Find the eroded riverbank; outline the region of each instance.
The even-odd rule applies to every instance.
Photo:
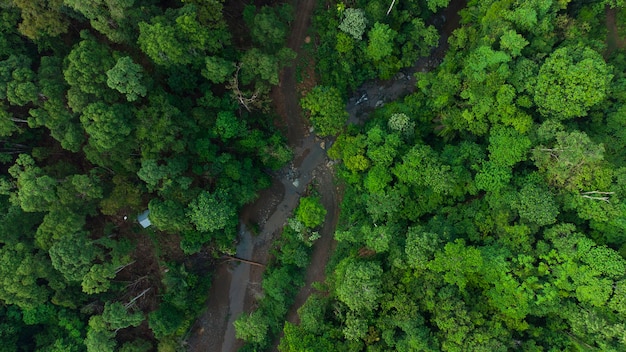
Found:
[[[261,231],[254,237],[242,225],[237,250],[237,257],[266,264],[272,241],[279,235],[286,221],[297,205],[300,196],[315,177],[316,187],[328,212],[320,238],[314,246],[310,265],[307,269],[305,285],[299,292],[287,316],[288,321],[297,323],[297,310],[312,292],[311,283],[324,280],[324,268],[334,245],[333,233],[338,219],[340,198],[326,154],[325,148],[331,145],[332,139],[321,140],[309,133],[306,121],[303,117],[296,88],[296,73],[294,67],[287,67],[281,73],[280,84],[272,93],[273,101],[286,126],[289,144],[294,151],[294,162],[275,175],[272,188],[261,193],[258,200],[244,209],[242,217],[243,222],[259,224]],[[233,322],[243,312],[249,312],[255,307],[255,300],[261,290],[260,282],[264,268],[244,263],[231,262],[223,262],[217,269],[209,296],[209,301],[205,312],[194,327],[188,341],[189,351],[217,351],[228,352],[235,351],[243,344],[236,339]],[[346,108],[350,115],[349,122],[356,123],[367,118],[367,114],[378,105],[398,99],[412,92],[415,88],[415,81],[412,77],[415,72],[433,69],[440,63],[447,49],[447,38],[459,24],[458,12],[467,3],[463,0],[453,2],[437,16],[441,16],[439,29],[441,36],[438,47],[433,49],[429,57],[420,59],[415,65],[393,80],[368,82],[362,85],[348,102]],[[304,0],[299,3],[288,46],[300,55],[316,0]],[[357,104],[358,99],[364,94],[368,94],[368,100],[364,103]]]

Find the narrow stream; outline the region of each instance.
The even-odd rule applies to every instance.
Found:
[[[254,237],[242,223],[240,227],[236,256],[242,259],[259,261],[263,263],[267,261],[268,250],[275,235],[280,232],[298,203],[300,196],[312,179],[314,171],[328,161],[325,150],[334,142],[329,138],[322,141],[310,133],[300,137],[294,152],[296,157],[291,165],[285,168],[276,176],[282,188],[282,198],[273,203],[273,197],[269,196],[258,199],[256,204],[273,210],[271,214],[267,214],[260,224],[261,232]],[[206,312],[197,322],[188,340],[189,351],[218,351],[227,352],[236,351],[241,345],[241,341],[236,340],[233,323],[239,315],[249,308],[246,304],[248,299],[261,289],[259,282],[250,282],[253,275],[252,270],[258,270],[247,264],[230,262],[221,264],[216,270]],[[405,70],[394,79],[386,81],[374,80],[363,84],[347,102],[346,108],[350,115],[349,123],[357,123],[365,120],[369,112],[382,104],[398,99],[414,91],[416,83],[413,77],[414,72],[432,70],[441,62],[448,47],[447,40],[452,31],[458,27],[460,18],[458,11],[466,6],[466,0],[452,0],[449,6],[436,15],[437,26],[441,37],[438,46],[432,50],[429,57],[419,59],[413,67]],[[290,129],[299,129],[303,126],[289,126]],[[302,28],[301,35],[305,35],[306,28]],[[367,100],[359,100],[365,93]],[[298,118],[299,123],[303,123],[303,118]],[[295,84],[290,89],[295,89]]]
[[[285,225],[287,219],[296,207],[300,197],[312,179],[314,169],[326,162],[326,151],[320,147],[320,142],[311,134],[303,142],[302,150],[296,152],[296,155],[301,155],[301,159],[296,159],[292,165],[281,174],[280,181],[285,190],[283,198],[269,218],[265,220],[260,233],[253,237],[243,224],[240,227],[240,241],[237,247],[236,256],[239,258],[253,260],[253,251],[266,251],[275,235],[280,232]],[[232,351],[236,348],[234,322],[244,310],[247,292],[260,290],[260,283],[249,282],[251,268],[249,264],[235,264],[231,273],[232,277],[229,292],[229,310],[227,328],[223,340],[221,351]]]
[[[367,119],[369,112],[386,103],[394,101],[415,91],[416,85],[414,74],[418,72],[426,72],[435,69],[442,61],[448,49],[448,39],[454,30],[458,28],[460,23],[460,16],[459,11],[466,7],[467,0],[452,0],[449,5],[438,13],[434,15],[429,24],[433,25],[438,29],[440,36],[438,46],[431,50],[430,56],[418,59],[414,66],[400,71],[394,79],[384,81],[380,80],[374,80],[366,82],[357,89],[347,103],[346,109],[350,115],[348,123],[361,123]]]
[[[235,334],[233,322],[243,311],[246,291],[238,285],[232,283],[237,283],[248,284],[248,279],[250,275],[250,265],[236,265],[231,272],[231,283],[229,293],[229,300],[231,303],[228,308],[228,321],[227,325],[226,336],[235,336]],[[240,258],[251,258],[254,247],[252,234],[247,229],[244,224],[240,224],[239,242],[236,249],[236,255]],[[233,347],[232,345],[235,339],[224,339],[222,346],[222,351],[231,351]]]

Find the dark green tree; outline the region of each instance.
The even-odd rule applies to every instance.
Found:
[[[136,100],[140,97],[145,97],[147,93],[147,89],[142,82],[143,76],[143,68],[137,64],[128,56],[125,56],[118,59],[114,67],[110,70],[106,72],[108,78],[106,83],[109,87],[118,91],[121,93],[126,95],[127,100],[131,102]]]
[[[316,86],[313,90],[306,95],[301,101],[302,107],[310,112],[311,121],[318,135],[323,136],[333,135],[339,132],[345,123],[348,115],[345,109],[339,90],[333,87]]]

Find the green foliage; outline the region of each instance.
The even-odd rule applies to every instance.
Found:
[[[186,217],[184,205],[174,200],[168,199],[164,201],[158,199],[154,199],[149,202],[148,207],[150,211],[150,220],[160,230],[173,233],[179,233],[189,229],[189,223]]]
[[[397,34],[394,30],[390,28],[387,24],[376,22],[368,34],[369,38],[366,54],[374,61],[380,61],[387,58],[392,54],[394,46],[394,40]]]
[[[267,349],[275,336],[279,333],[283,326],[286,315],[299,289],[304,283],[304,271],[310,260],[310,248],[314,239],[303,237],[309,235],[308,231],[300,221],[290,217],[288,221],[289,226],[285,227],[281,236],[275,243],[275,249],[274,253],[276,260],[271,262],[264,272],[262,284],[264,295],[260,300],[258,309],[249,314],[242,314],[235,322],[236,336],[243,339],[248,343],[245,347],[252,349]]]
[[[228,198],[225,192],[220,190],[214,193],[210,193],[205,191],[201,192],[196,199],[189,204],[188,215],[191,221],[199,231],[205,231],[212,232],[232,227],[237,224],[235,209],[232,203]]]
[[[50,289],[44,285],[40,284],[39,279],[43,280],[52,279],[53,274],[50,269],[51,265],[47,255],[23,243],[16,244],[4,244],[0,250],[0,272],[2,279],[0,286],[0,300],[10,305],[16,305],[21,308],[31,308],[46,302],[50,295]]]
[[[433,12],[435,12],[440,8],[444,8],[449,5],[450,0],[427,0],[427,5],[429,10]]]
[[[321,296],[312,294],[298,310],[298,314],[301,322],[300,326],[307,331],[313,333],[317,333],[321,332],[324,319],[327,310],[328,300]]]
[[[142,6],[138,9],[134,2],[125,0],[110,1],[102,0],[92,0],[88,1],[74,0],[64,0],[64,4],[83,16],[88,20],[92,28],[105,35],[110,40],[115,43],[135,43],[137,36],[137,23],[145,18],[155,14],[155,9],[150,6]]]
[[[588,185],[592,175],[603,159],[604,146],[595,144],[584,132],[577,131],[569,132],[561,131],[553,134],[552,138],[556,139],[553,143],[552,148],[541,145],[533,150],[533,159],[539,170],[544,172],[548,182],[554,185],[570,189],[583,189]]]
[[[120,104],[109,105],[99,102],[97,103],[89,104],[84,110],[80,118],[85,130],[90,136],[89,142],[98,149],[103,151],[112,149],[124,141],[125,137],[129,135],[132,129],[130,125],[131,117],[131,111],[127,106]]]
[[[388,126],[391,130],[396,131],[406,136],[410,136],[414,134],[415,124],[406,114],[402,113],[396,113],[391,115],[388,122]]]
[[[139,22],[139,32],[138,43],[142,50],[156,63],[164,66],[185,65],[189,64],[198,65],[204,61],[204,54],[210,54],[218,52],[223,46],[229,42],[229,34],[221,28],[211,29],[201,24],[198,20],[194,5],[186,5],[177,9],[169,9],[164,16],[157,16],[152,18],[150,22]]]
[[[408,229],[405,251],[408,265],[419,270],[423,270],[427,268],[427,264],[434,258],[434,253],[440,247],[442,240],[439,235],[423,231],[422,227],[413,227]]]
[[[337,286],[336,290],[338,299],[345,303],[350,309],[356,312],[366,312],[374,310],[379,303],[378,301],[381,297],[381,276],[383,271],[379,263],[375,262],[366,262],[346,260],[337,269]]]
[[[325,136],[337,134],[343,127],[347,119],[348,115],[345,109],[339,90],[333,87],[316,86],[313,90],[306,95],[301,101],[302,107],[310,112],[311,121],[319,136]]]
[[[160,307],[155,311],[149,314],[148,323],[151,329],[157,338],[161,338],[175,333],[182,324],[184,316],[180,310],[171,304],[165,302],[160,305]]]
[[[14,0],[13,3],[20,9],[22,20],[18,28],[21,33],[31,39],[36,40],[47,36],[54,37],[67,32],[69,24],[69,19],[62,15],[63,0],[45,1],[36,1]]]
[[[104,310],[102,314],[102,319],[109,325],[110,329],[114,329],[117,330],[126,328],[130,326],[137,326],[143,322],[144,318],[141,312],[131,313],[128,310],[124,305],[118,302],[109,304],[105,304]]]
[[[89,321],[89,328],[84,342],[88,352],[102,351],[105,352],[114,351],[117,344],[114,338],[116,333],[110,330],[109,330],[104,320],[101,316],[94,316]]]
[[[113,185],[113,189],[108,196],[103,199],[100,203],[100,211],[106,215],[113,215],[123,209],[134,211],[138,211],[141,207],[141,188],[131,184],[126,178],[117,175],[112,178]]]
[[[510,128],[496,128],[491,131],[489,139],[489,144],[488,148],[490,161],[495,164],[509,167],[514,165],[519,162],[526,160],[528,152],[531,146],[531,140],[527,137]]]
[[[234,324],[236,331],[236,337],[245,341],[257,344],[263,345],[267,343],[268,323],[265,317],[258,310],[248,315],[243,315],[236,320]]]
[[[110,103],[117,97],[109,93],[106,72],[112,69],[115,65],[115,60],[112,56],[111,51],[107,46],[98,42],[84,30],[81,34],[82,41],[74,46],[72,50],[64,60],[64,78],[71,88],[68,94],[68,105],[76,112],[80,112],[92,101],[98,99],[102,99],[101,103]]]
[[[434,152],[429,146],[423,145],[417,145],[407,152],[402,159],[402,163],[398,163],[392,171],[395,176],[401,181],[405,183],[429,187],[436,193],[445,193],[450,192],[454,178],[450,171],[450,167],[441,163]]]
[[[301,326],[282,324],[304,275],[316,234],[305,227],[323,220],[319,204],[291,219],[277,243],[262,284],[264,298],[238,328],[251,342],[245,349],[266,350],[284,325],[285,339],[279,348],[292,351],[387,351],[624,350],[625,244],[624,99],[624,57],[611,36],[611,19],[624,14],[603,11],[624,1],[581,2],[539,0],[517,1],[471,1],[460,14],[463,27],[451,32],[454,15],[441,27],[449,48],[444,59],[439,49],[420,70],[416,93],[371,113],[365,125],[352,127],[335,142],[328,155],[343,162],[336,169],[346,179],[336,257],[332,259],[328,283],[315,288],[322,291],[301,309]],[[284,47],[293,16],[290,5],[246,7],[242,18],[225,17],[235,6],[216,0],[186,0],[179,4],[118,0],[12,0],[0,12],[0,131],[5,174],[0,179],[0,350],[48,351],[179,350],[206,296],[209,277],[192,265],[164,264],[163,259],[180,258],[177,239],[186,254],[204,250],[213,255],[233,251],[238,208],[255,198],[260,187],[269,186],[267,169],[277,170],[292,156],[265,111],[246,112],[237,105],[251,97],[250,107],[265,107],[270,85],[279,84],[279,72],[295,55]],[[431,16],[449,1],[431,0],[390,4],[376,1],[318,8],[313,20],[317,87],[302,101],[321,137],[342,131],[346,120],[344,98],[368,78],[389,78],[431,52],[440,39]],[[134,214],[145,209],[147,202],[157,230],[148,242],[140,226],[129,224]],[[140,326],[145,316],[156,341]],[[82,33],[66,34],[70,23]]]
[[[529,44],[529,43],[524,37],[513,30],[508,30],[500,39],[500,43],[501,47],[509,51],[512,57],[516,57],[521,55],[521,50]]]
[[[146,1],[113,0],[15,1],[0,10],[0,131],[5,175],[0,178],[0,275],[0,338],[7,350],[70,351],[145,351],[160,348],[182,349],[182,342],[205,300],[210,274],[197,275],[195,265],[184,268],[174,262],[161,272],[164,258],[186,261],[177,245],[188,255],[203,250],[216,255],[233,252],[238,209],[255,198],[260,188],[269,186],[270,177],[262,170],[281,168],[293,155],[275,129],[266,110],[250,114],[238,109],[234,75],[237,68],[243,94],[258,94],[257,106],[262,106],[270,84],[278,84],[278,70],[294,58],[294,53],[283,47],[292,17],[290,5],[260,8],[250,23],[249,34],[244,26],[227,26],[221,0],[188,0],[181,6]],[[292,234],[281,262],[289,269],[276,271],[265,287],[284,307],[265,309],[272,314],[272,333],[277,331],[293,291],[297,284],[289,275],[305,266],[315,233]],[[156,232],[140,228],[133,217],[148,206]],[[231,35],[237,35],[237,48],[230,43]],[[81,33],[67,34],[70,24]],[[148,240],[144,231],[154,232]],[[155,334],[145,332],[146,324]]]
[[[211,56],[207,56],[205,59],[206,68],[202,71],[202,75],[214,83],[222,83],[226,81],[235,70],[235,65],[231,62],[223,59],[219,57]]]
[[[241,75],[242,84],[250,84],[253,80],[257,80],[260,82],[266,82],[272,85],[278,85],[279,73],[279,69],[283,66],[283,62],[295,58],[295,53],[287,48],[282,48],[275,54],[268,54],[256,48],[252,48],[244,53],[241,59],[241,66],[242,70]]]
[[[449,35],[450,48],[438,68],[416,66],[426,72],[417,74],[417,91],[370,114],[365,124],[347,129],[328,152],[329,157],[341,161],[338,171],[346,185],[336,237],[336,257],[329,262],[328,292],[301,310],[301,325],[286,324],[280,348],[289,351],[315,350],[329,343],[333,351],[394,351],[623,350],[623,300],[624,204],[622,116],[623,60],[605,54],[605,24],[599,21],[605,4],[541,1],[472,1],[460,12],[462,26]],[[381,77],[406,64],[423,49],[406,44],[427,36],[425,22],[413,22],[410,3],[396,4],[387,16],[385,4],[372,2],[360,4],[375,24],[368,34],[368,46],[358,42],[343,32],[337,33],[342,7],[325,12],[316,19],[320,38],[318,67],[323,84],[344,87],[358,71],[366,77],[375,68]],[[428,1],[421,5],[433,11],[448,1]]]
[[[527,221],[532,222],[540,226],[550,225],[556,222],[556,218],[559,213],[558,207],[554,200],[554,196],[546,189],[533,184],[526,184],[519,192],[517,202],[513,203],[513,207],[517,209],[521,218]]]
[[[34,82],[35,74],[30,67],[32,61],[28,57],[21,55],[11,55],[5,60],[0,62],[0,98],[6,98],[8,102],[14,105],[23,106],[30,102],[36,101],[38,91]]]
[[[367,26],[368,22],[364,11],[365,10],[361,9],[348,8],[343,11],[344,17],[341,23],[338,28],[344,32],[350,35],[357,40],[361,40]]]
[[[246,131],[246,127],[244,122],[237,119],[234,113],[229,111],[225,111],[218,113],[216,122],[215,127],[217,133],[224,142],[235,137],[239,136],[242,132]]]
[[[541,67],[535,92],[534,99],[542,114],[549,117],[553,116],[559,119],[567,119],[587,116],[589,109],[601,102],[605,99],[612,76],[609,68],[600,54],[588,47],[571,49],[566,47],[554,51]]]
[[[298,206],[295,211],[295,216],[297,220],[301,222],[307,227],[312,229],[317,227],[323,224],[327,212],[323,205],[322,205],[319,197],[304,197],[300,198],[300,202]]]
[[[53,267],[64,275],[67,281],[82,281],[83,278],[90,270],[94,260],[101,252],[98,247],[88,241],[86,233],[81,232],[70,234],[66,234],[50,248],[49,252]]]
[[[123,94],[125,94],[128,101],[132,102],[136,100],[140,97],[145,97],[147,93],[147,88],[142,84],[143,72],[142,66],[134,63],[131,57],[126,56],[118,59],[114,67],[110,70],[106,72],[108,78],[107,81],[107,85],[111,88],[116,90]]]
[[[253,5],[248,5],[244,11],[244,20],[250,29],[250,34],[253,41],[261,47],[269,51],[274,51],[284,44],[288,30],[288,24],[292,19],[292,7],[288,4],[274,7],[264,6],[255,14],[256,10]]]

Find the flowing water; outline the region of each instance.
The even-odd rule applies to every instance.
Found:
[[[236,257],[266,263],[269,256],[269,246],[281,230],[297,205],[300,197],[317,172],[328,164],[325,150],[332,144],[332,139],[321,140],[306,132],[305,123],[300,110],[295,85],[295,70],[287,67],[281,74],[280,96],[285,100],[277,106],[282,115],[287,116],[287,134],[295,156],[293,163],[275,175],[272,189],[261,194],[260,198],[247,211],[258,213],[256,220],[261,229],[260,234],[252,235],[243,222],[240,228]],[[250,302],[260,293],[261,268],[231,261],[223,263],[216,269],[206,311],[196,323],[188,339],[189,351],[216,351],[229,352],[236,351],[241,345],[241,341],[236,340],[233,323],[240,314],[251,309],[254,304]],[[347,102],[346,108],[349,113],[349,123],[359,123],[364,121],[372,109],[407,95],[414,91],[416,83],[413,76],[416,72],[432,70],[441,62],[448,47],[447,40],[452,31],[458,27],[460,17],[457,12],[466,6],[466,0],[453,0],[448,7],[434,17],[433,24],[438,28],[441,37],[438,46],[432,50],[429,57],[419,59],[413,67],[405,70],[394,79],[386,81],[374,80],[364,83]],[[299,51],[305,37],[315,0],[304,0],[298,4],[297,16],[289,43],[292,49]],[[338,200],[332,177],[318,177],[318,188],[326,199]],[[323,271],[328,256],[318,262],[312,262],[308,271]],[[334,224],[338,213],[338,204],[330,204],[328,213],[334,214],[334,219],[325,219]],[[327,229],[319,241],[332,241],[332,229]],[[316,247],[327,251],[330,245]],[[298,308],[294,305],[291,314]],[[314,248],[314,258],[318,249]]]

